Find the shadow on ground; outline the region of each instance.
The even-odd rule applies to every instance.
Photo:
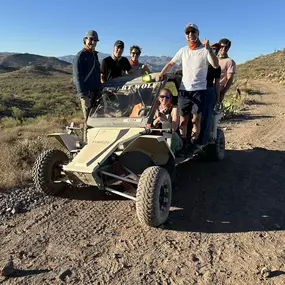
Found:
[[[274,116],[266,115],[259,115],[243,114],[233,114],[231,117],[226,119],[226,122],[241,122],[247,120],[252,120],[268,118],[274,118]]]
[[[9,275],[9,277],[4,278],[6,279],[1,280],[0,284],[2,284],[6,283],[7,280],[11,278],[23,277],[35,275],[46,273],[51,271],[51,269],[36,269],[32,270],[32,269],[27,270],[21,269],[15,269],[15,271]]]
[[[246,105],[272,105],[271,103],[267,103],[260,101],[254,100],[248,99],[250,100],[245,100],[244,103]]]
[[[124,197],[110,193],[110,192],[99,190],[97,187],[93,186],[83,186],[81,187],[70,187],[66,189],[61,193],[57,196],[59,197],[66,198],[73,200],[78,200],[97,201],[102,201],[123,200],[127,200]],[[118,188],[117,188],[116,190],[123,190]]]
[[[285,173],[284,169],[285,151],[274,151],[261,148],[255,148],[248,150],[227,150],[225,160],[218,162],[192,161],[180,166],[177,171],[178,175],[178,184],[174,190],[172,203],[173,209],[170,214],[168,223],[166,223],[166,228],[178,231],[199,231],[212,233],[281,230],[285,230],[285,194],[284,189]]]

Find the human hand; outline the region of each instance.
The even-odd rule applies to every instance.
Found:
[[[155,78],[157,82],[162,80],[163,79],[163,75],[160,73],[155,77],[157,78]]]
[[[204,39],[202,43],[203,46],[208,50],[212,49],[211,48],[209,42],[209,41],[210,40]]]

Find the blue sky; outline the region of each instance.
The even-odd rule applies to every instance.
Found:
[[[279,49],[285,48],[285,19],[284,15],[285,7],[285,0],[240,0],[222,1],[198,0],[194,1],[184,0],[169,1],[153,0],[123,0],[119,1],[107,0],[80,1],[70,0],[18,0],[10,1],[0,0],[1,7],[0,26],[0,52],[24,52],[50,56],[59,56],[75,54],[82,48],[82,39],[87,29],[94,29],[98,32],[100,40],[97,46],[97,50],[106,53],[112,53],[113,44],[118,38],[125,42],[125,54],[128,54],[129,45],[136,44],[142,46],[144,55],[160,55],[173,56],[186,42],[183,31],[185,25],[190,22],[196,23],[200,30],[200,39],[206,38],[213,42],[225,37],[232,39],[232,47],[229,53],[239,64],[262,54],[267,54]]]

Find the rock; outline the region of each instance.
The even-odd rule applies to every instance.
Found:
[[[268,278],[270,276],[271,272],[271,271],[268,267],[264,267],[262,268],[260,273],[262,278]]]
[[[113,254],[113,258],[115,259],[119,259],[122,258],[122,255],[118,253],[114,253],[116,254]]]
[[[59,274],[59,278],[60,280],[65,281],[66,279],[66,277],[70,277],[72,275],[72,271],[70,269],[66,269],[64,270]]]

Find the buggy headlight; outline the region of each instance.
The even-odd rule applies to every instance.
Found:
[[[147,74],[148,75],[143,75],[142,77],[142,81],[147,83],[152,82],[152,79],[151,75]]]

